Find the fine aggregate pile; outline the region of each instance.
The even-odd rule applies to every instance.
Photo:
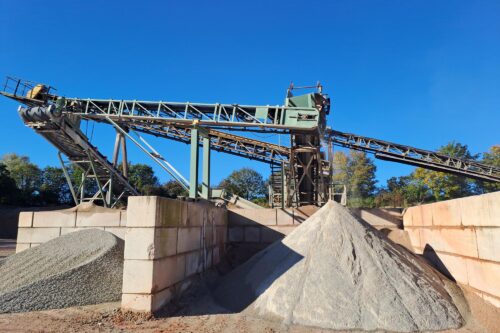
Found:
[[[0,261],[0,313],[42,310],[115,301],[121,298],[124,242],[111,233],[96,229],[87,229],[64,235],[33,248],[18,253]]]
[[[224,277],[214,292],[214,298],[221,306],[232,311],[241,311],[290,324],[295,324],[342,330],[383,330],[409,332],[413,331],[451,329],[460,327],[463,323],[462,317],[445,288],[440,276],[419,258],[388,240],[367,224],[354,218],[345,207],[331,201],[280,242],[276,242]]]

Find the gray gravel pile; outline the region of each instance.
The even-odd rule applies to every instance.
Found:
[[[439,276],[424,262],[404,249],[389,241],[367,224],[354,218],[345,207],[331,201],[280,242],[275,243],[259,253],[225,277],[216,289],[214,296],[219,305],[236,312],[245,309],[249,313],[282,321],[286,324],[296,324],[343,330],[366,330],[413,331],[451,329],[461,327],[463,320]]]
[[[119,300],[121,296],[122,282],[124,242],[110,233],[96,229],[88,229],[71,233],[57,238],[33,248],[24,251],[0,261],[0,313],[13,312],[20,312],[59,308],[72,306],[94,304]]]

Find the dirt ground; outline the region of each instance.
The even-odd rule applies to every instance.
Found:
[[[300,326],[285,326],[280,323],[257,318],[244,313],[221,313],[204,294],[197,291],[184,297],[173,305],[155,316],[140,315],[128,312],[120,312],[118,302],[56,310],[0,315],[0,332],[156,332],[172,333],[177,332],[210,333],[220,332],[224,333],[243,332],[255,333],[265,332],[269,333],[276,332],[304,333],[335,332],[333,331]],[[500,332],[500,310],[485,302],[468,288],[461,286],[468,304],[465,315],[466,325],[457,331],[462,333],[477,332]]]

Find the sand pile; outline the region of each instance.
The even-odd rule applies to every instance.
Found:
[[[257,315],[278,319],[286,323],[334,329],[348,329],[406,331],[435,330],[457,328],[462,325],[462,318],[446,290],[440,277],[421,260],[382,237],[367,224],[354,218],[347,209],[331,201],[280,242],[275,243],[226,276],[213,295],[219,304],[233,311],[246,310]]]
[[[11,312],[19,312],[67,307],[72,306],[94,304],[119,300],[121,296],[123,264],[123,241],[112,234],[98,229],[89,229],[71,233],[11,256],[0,261],[0,313]]]

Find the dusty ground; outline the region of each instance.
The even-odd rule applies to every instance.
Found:
[[[122,313],[119,309],[119,303],[108,303],[98,305],[46,311],[0,315],[0,332],[7,332],[161,332],[170,333],[177,332],[210,333],[221,332],[225,333],[242,332],[258,333],[265,332],[269,333],[276,332],[304,333],[333,332],[328,330],[321,330],[308,327],[292,326],[284,326],[278,323],[252,317],[241,313],[231,314],[218,313],[210,314],[199,314],[200,306],[205,305],[207,301],[202,299],[193,302],[194,295],[189,295],[173,307],[154,317],[142,316],[130,313]],[[500,332],[500,310],[485,302],[466,287],[462,287],[469,306],[469,313],[466,317],[467,325],[456,332]],[[218,312],[208,305],[206,313]]]

